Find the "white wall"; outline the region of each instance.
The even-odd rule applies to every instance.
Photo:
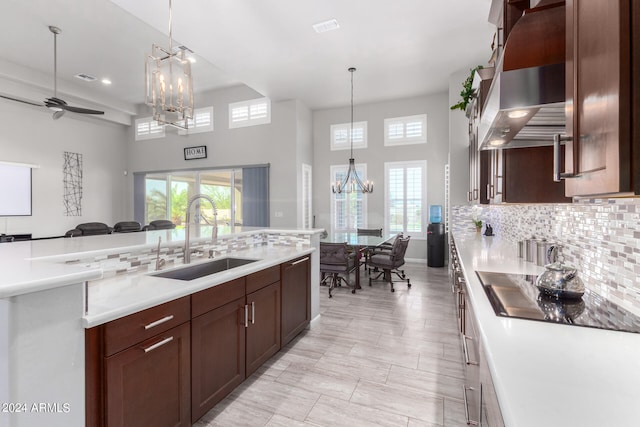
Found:
[[[41,165],[32,174],[33,204],[32,217],[0,217],[0,233],[30,233],[35,237],[60,236],[80,223],[98,221],[112,226],[117,221],[129,219],[132,210],[126,201],[126,178],[124,174],[126,135],[126,126],[107,122],[97,118],[89,118],[70,113],[58,120],[52,120],[51,113],[44,108],[33,107],[0,99],[0,160]],[[83,154],[83,180],[82,216],[65,216],[63,201],[63,151]]]
[[[434,204],[444,205],[444,167],[448,160],[449,143],[448,126],[448,93],[441,93],[432,95],[354,106],[354,121],[368,121],[368,147],[364,149],[354,149],[354,157],[357,163],[367,163],[367,178],[374,181],[374,191],[367,196],[368,228],[384,227],[384,162],[415,160],[427,160],[427,204],[424,214],[428,216],[428,206]],[[314,207],[317,227],[331,229],[330,212],[331,194],[330,185],[330,165],[348,165],[349,152],[344,150],[330,151],[330,125],[350,122],[350,111],[348,107],[313,111],[314,169],[313,173]],[[410,145],[391,147],[384,147],[384,119],[427,113],[427,144]],[[407,258],[426,259],[426,229],[422,236],[412,235],[412,241],[408,249]]]
[[[298,194],[300,161],[310,161],[309,150],[310,138],[304,129],[310,128],[310,112],[299,101],[289,100],[271,103],[271,124],[232,129],[228,128],[228,104],[261,97],[263,96],[245,85],[241,85],[196,95],[196,108],[214,105],[214,131],[184,136],[178,135],[176,130],[167,128],[165,138],[139,141],[134,141],[134,127],[128,130],[127,161],[127,169],[131,172],[143,172],[215,167],[229,167],[270,163],[270,226],[275,227],[296,227],[298,223]],[[183,153],[183,147],[207,145],[207,158],[185,161]],[[149,117],[151,112],[142,106],[139,117]],[[129,198],[133,197],[130,191]]]

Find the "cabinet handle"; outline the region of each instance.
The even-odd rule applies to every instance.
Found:
[[[471,361],[469,355],[468,347],[467,344],[467,340],[473,340],[473,338],[466,335],[462,335],[463,350],[465,362],[465,364],[470,365],[478,365],[480,364],[476,361]]]
[[[469,425],[479,425],[478,421],[471,420],[470,418],[468,402],[467,395],[467,390],[471,391],[475,391],[476,390],[472,387],[464,386],[465,385],[462,386],[463,390],[463,396],[465,412],[466,424]]]
[[[172,341],[173,340],[173,336],[166,338],[163,340],[143,349],[145,353],[147,353],[156,349]]]
[[[578,174],[562,172],[561,161],[561,142],[572,142],[574,137],[568,136],[564,136],[560,134],[554,134],[553,141],[553,182],[560,182],[562,179],[579,177]]]
[[[290,266],[294,266],[300,263],[305,262],[309,260],[309,257],[304,257],[306,258],[303,258],[292,263],[290,263]]]
[[[477,200],[478,198],[478,189],[474,189],[473,192],[473,200]]]
[[[255,303],[253,300],[251,303],[251,324],[255,324]]]
[[[248,306],[249,305],[245,304],[244,309],[244,324],[245,328],[248,328]]]
[[[472,201],[472,192],[470,191],[468,192],[467,193],[467,201],[470,202]]]
[[[490,193],[489,197],[493,199],[495,196],[495,188],[494,184],[491,184],[489,185]]]
[[[144,326],[144,329],[147,330],[159,325],[167,322],[173,319],[175,317],[172,315],[168,315],[168,316],[148,324]]]

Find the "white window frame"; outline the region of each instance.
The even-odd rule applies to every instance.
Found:
[[[334,194],[329,186],[331,205],[330,213],[331,215],[331,228],[332,232],[356,232],[358,227],[362,228],[366,228],[368,223],[367,206],[367,199],[366,195],[361,195],[362,205],[362,222],[360,225],[356,224],[347,224],[346,228],[338,228],[335,220],[336,218],[337,204],[341,196],[347,197],[346,195],[355,193],[350,193]],[[330,165],[330,177],[329,182],[333,183],[336,182],[336,177],[338,173],[346,174],[348,169],[348,165],[345,164],[341,165]],[[367,165],[364,163],[360,164],[356,164],[356,169],[360,177],[367,176]]]
[[[152,118],[154,117],[146,117],[144,118],[136,119],[134,128],[135,136],[135,141],[161,138],[165,137],[165,125],[159,125],[157,121]],[[145,124],[149,125],[146,132],[141,133],[139,128]]]
[[[209,107],[198,108],[194,110],[193,115],[193,119],[191,120],[188,119],[188,129],[180,129],[177,133],[181,135],[185,135],[208,132],[213,132],[214,128],[214,113],[213,106],[207,106]],[[204,116],[207,115],[209,119],[208,124],[202,124],[201,120],[199,120],[199,116]]]
[[[302,190],[301,207],[300,211],[302,216],[301,223],[303,229],[309,229],[313,227],[312,200],[312,166],[303,162],[302,167]]]
[[[263,98],[259,98],[240,102],[230,103],[228,107],[228,111],[229,115],[228,119],[229,123],[229,129],[251,126],[267,124],[271,123],[271,100],[263,96]],[[246,108],[247,112],[246,119],[233,121],[233,110]],[[267,106],[265,115],[254,116],[254,111],[263,105]]]
[[[385,162],[384,166],[385,172],[385,205],[384,218],[385,230],[388,232],[401,232],[416,239],[426,239],[427,223],[427,160],[418,160],[416,161]],[[421,189],[420,212],[420,230],[408,230],[407,224],[408,220],[407,193],[407,168],[420,168],[422,177]],[[403,169],[403,213],[402,230],[392,230],[390,208],[391,210],[391,194],[390,186],[392,183],[389,174],[391,169]]]
[[[406,145],[415,144],[427,144],[427,114],[420,114],[422,115],[404,116],[405,117],[388,118],[384,120],[384,145],[387,146]],[[419,135],[407,135],[408,126],[416,123],[420,123],[422,131]]]
[[[351,141],[350,137],[351,123],[334,124],[330,126],[330,148],[332,151],[341,150],[349,150],[351,147]],[[354,149],[367,148],[368,144],[368,121],[353,122],[353,134],[356,134],[360,129],[363,135],[362,140],[358,140],[354,139],[353,146]],[[346,137],[338,137],[343,134]]]

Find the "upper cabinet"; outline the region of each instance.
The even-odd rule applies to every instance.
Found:
[[[566,0],[566,137],[557,138],[556,144],[558,157],[561,140],[565,140],[564,170],[560,170],[561,160],[557,157],[555,171],[556,179],[565,178],[567,196],[578,196],[612,194],[640,194],[639,145],[640,136],[638,129],[640,104],[639,87],[640,82],[639,49],[640,4],[633,0]]]

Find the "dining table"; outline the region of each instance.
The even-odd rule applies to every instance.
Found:
[[[365,248],[374,248],[379,247],[385,243],[393,241],[399,233],[384,233],[380,236],[360,234],[356,232],[329,232],[325,235],[321,235],[320,242],[331,243],[346,243],[350,249],[357,253],[355,257],[355,289],[361,289],[360,282],[360,255]]]

